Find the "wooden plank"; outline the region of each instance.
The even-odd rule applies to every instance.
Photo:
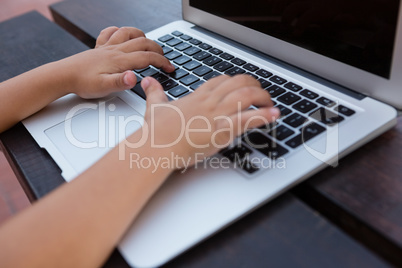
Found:
[[[97,0],[96,3],[92,0],[83,0],[81,1],[69,1],[69,3],[61,2],[50,6],[51,11],[55,22],[71,33],[90,47],[94,47],[96,38],[102,29],[111,26],[121,27],[126,26],[139,27],[142,31],[147,32],[173,21],[181,19],[181,0],[164,1],[152,0],[115,0],[111,2],[107,0]],[[98,17],[100,13],[103,17]],[[107,13],[103,12],[107,9]]]
[[[88,48],[65,31],[36,12],[32,12],[25,15],[6,21],[0,24],[0,82],[15,76],[36,67],[49,62],[58,60],[85,50]],[[53,162],[47,152],[41,149],[26,130],[21,123],[8,130],[0,134],[3,150],[27,195],[30,200],[32,201],[43,196],[64,182],[57,165]],[[26,85],[29,86],[29,80]]]
[[[297,193],[310,204],[368,246],[396,264],[402,266],[402,157],[402,118],[399,117],[397,126],[341,160],[337,168],[329,168],[318,174],[296,189]],[[361,222],[365,224],[365,228],[361,227]]]

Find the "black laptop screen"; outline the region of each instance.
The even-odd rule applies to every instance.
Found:
[[[386,78],[390,77],[391,68],[400,0],[270,0],[216,0],[212,1],[204,0],[190,0],[191,6],[245,26],[320,54]]]

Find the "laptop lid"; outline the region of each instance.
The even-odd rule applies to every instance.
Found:
[[[201,0],[183,0],[183,18],[192,23],[238,42],[309,72],[363,94],[385,102],[397,108],[402,110],[402,37],[400,33],[402,26],[399,16],[401,9],[400,1],[396,0],[384,1],[371,0],[367,1],[357,0],[309,0],[305,1],[295,0],[280,1],[276,0],[254,0],[250,1],[230,0],[217,0],[212,2]]]

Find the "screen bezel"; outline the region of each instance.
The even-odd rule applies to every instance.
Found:
[[[391,63],[390,78],[388,79],[351,66],[341,62],[281,40],[262,33],[190,6],[188,0],[182,0],[183,8],[183,18],[185,20],[216,33],[295,66],[363,94],[385,102],[399,109],[402,109],[402,36],[399,30],[402,29],[401,20],[399,15],[397,25],[393,55],[393,59]],[[398,15],[402,10],[400,4]]]

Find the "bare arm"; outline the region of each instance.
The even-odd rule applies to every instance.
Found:
[[[144,127],[128,138],[127,142],[132,144],[138,142],[144,134],[147,140],[139,148],[133,149],[123,144],[115,148],[98,162],[70,183],[64,185],[6,223],[0,229],[0,267],[89,267],[100,266],[112,251],[127,229],[149,199],[166,179],[173,170],[183,168],[172,163],[166,168],[160,167],[156,170],[134,166],[130,167],[129,155],[134,152],[144,158],[169,157],[171,152],[184,159],[194,160],[195,153],[203,153],[206,157],[218,151],[217,146],[228,144],[233,138],[233,134],[238,135],[244,131],[246,127],[254,127],[275,119],[279,114],[277,109],[273,109],[269,94],[263,90],[255,79],[245,75],[232,78],[223,76],[212,79],[201,87],[194,93],[170,104],[182,113],[184,121],[179,120],[177,112],[170,108],[150,109],[154,104],[169,103],[160,84],[155,79],[147,78],[141,82],[147,95],[147,108]],[[181,131],[185,126],[194,129],[208,129],[210,131],[192,132],[187,139],[182,139],[167,149],[153,148],[150,143],[152,132],[159,144],[168,144],[179,136]],[[251,103],[260,106],[258,110],[247,110]],[[155,131],[145,132],[146,126],[153,126]],[[191,120],[196,116],[202,116],[204,120]],[[208,145],[201,148],[189,145]],[[257,120],[248,121],[257,115]],[[241,111],[237,110],[240,102]]]
[[[0,84],[0,133],[27,117],[38,111],[51,102],[69,93],[74,93],[84,98],[96,98],[105,96],[112,92],[124,90],[132,88],[136,82],[135,74],[129,70],[142,68],[151,65],[170,71],[174,68],[164,56],[161,47],[154,42],[145,38],[142,32],[133,28],[121,28],[111,27],[104,30],[100,35],[97,41],[97,48],[83,52],[65,59],[47,64],[8,80]]]

